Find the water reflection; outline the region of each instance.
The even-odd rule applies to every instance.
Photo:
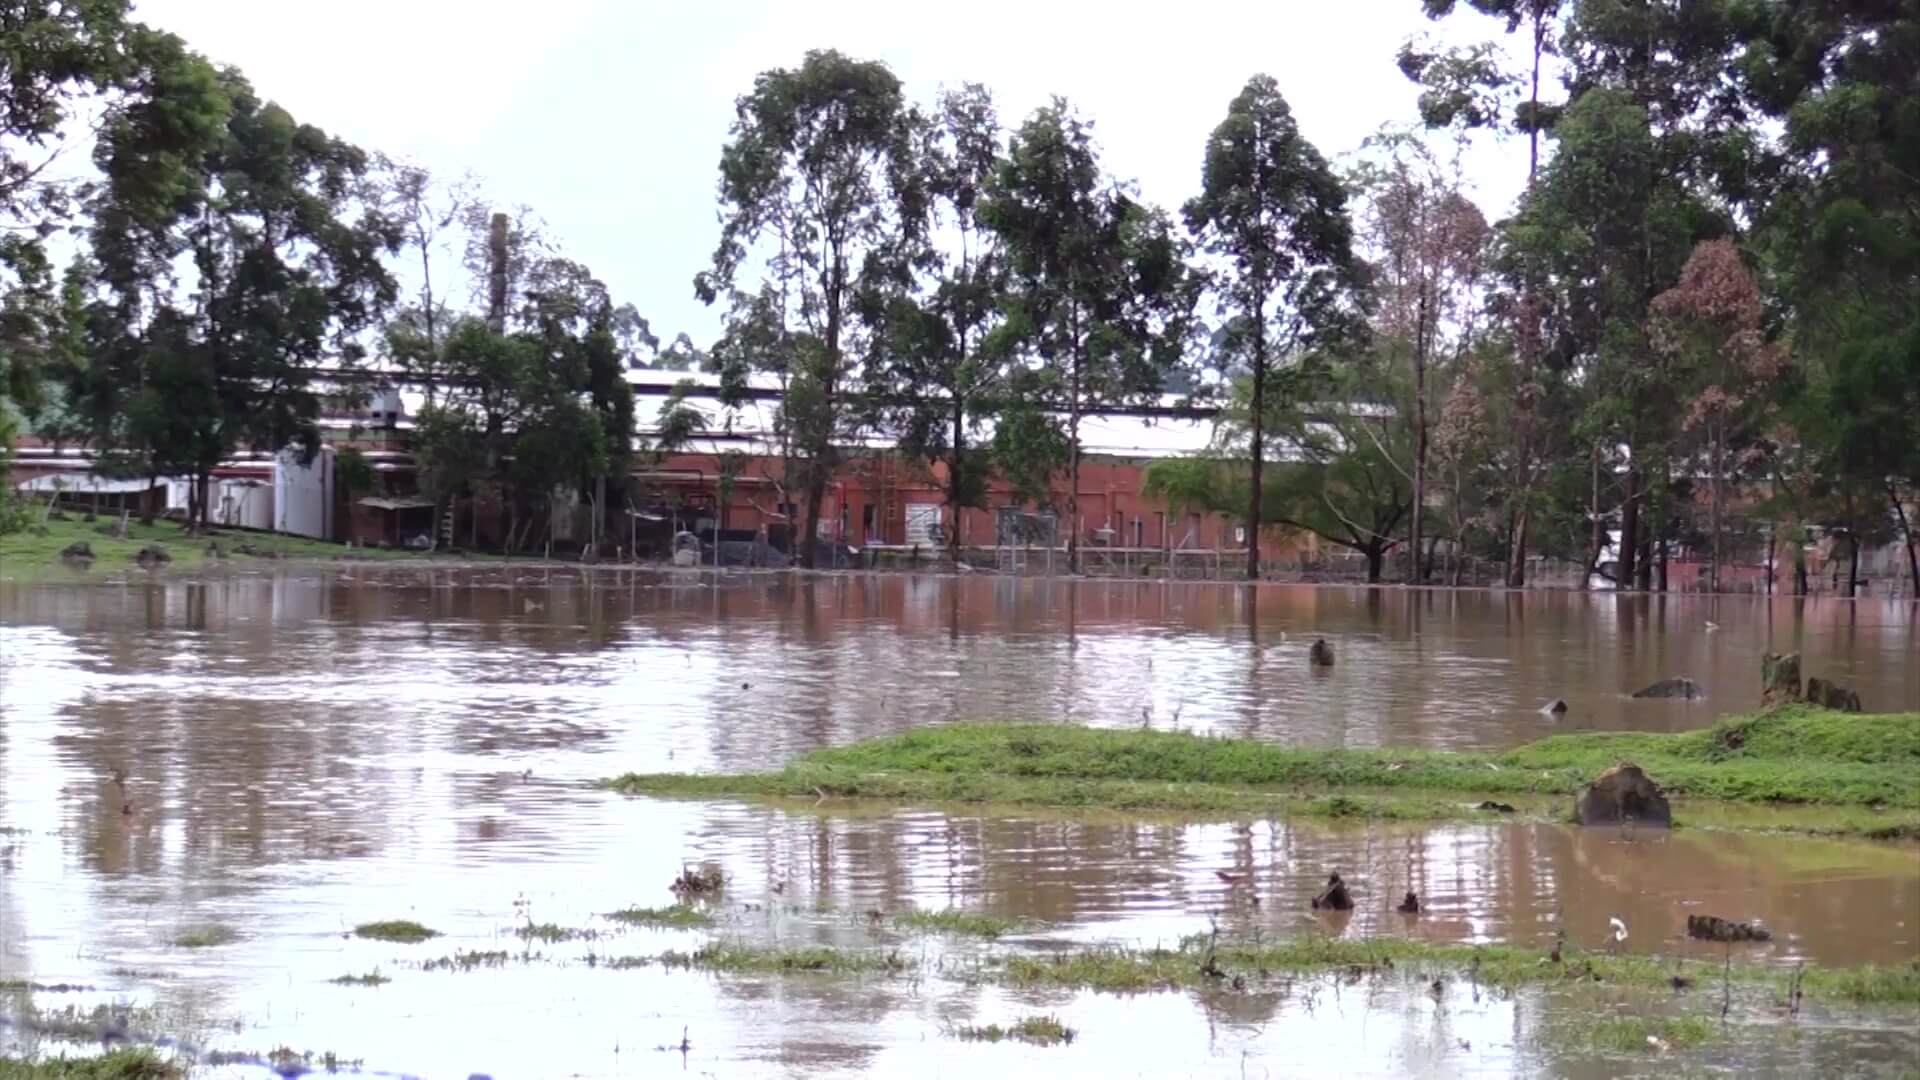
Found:
[[[690,1038],[689,1072],[725,1064],[724,1075],[1046,1068],[1085,1076],[1460,1072],[1608,1074],[1602,1062],[1535,1046],[1561,1013],[1542,996],[1502,1000],[1302,979],[1231,994],[1142,998],[980,989],[944,979],[763,980],[603,969],[586,959],[690,946],[698,934],[621,930],[598,916],[629,904],[658,904],[684,860],[715,860],[732,874],[724,933],[763,941],[897,947],[932,960],[978,948],[902,937],[865,913],[958,906],[1036,921],[1014,948],[1085,942],[1171,943],[1217,922],[1233,935],[1407,935],[1438,941],[1599,942],[1610,915],[1630,922],[1634,947],[1714,961],[1680,932],[1689,912],[1765,921],[1777,939],[1742,950],[1777,963],[1903,961],[1920,949],[1920,861],[1909,847],[1725,834],[1635,835],[1503,823],[1419,829],[1052,816],[988,817],[916,809],[672,803],[611,797],[584,782],[628,768],[770,768],[799,750],[928,723],[1013,717],[1210,730],[1303,744],[1503,746],[1556,729],[1537,701],[1567,697],[1576,727],[1687,727],[1751,703],[1753,657],[1766,646],[1795,647],[1877,704],[1920,704],[1911,609],[1889,604],[1714,601],[905,578],[754,578],[717,588],[694,576],[361,568],[150,583],[135,576],[74,586],[0,585],[0,976],[100,986],[93,999],[164,1003],[210,1044],[262,1051],[281,1043],[433,1075],[639,1075],[682,1063],[653,1049]],[[1084,1033],[1072,1052],[953,1044],[943,1030],[1053,1008]],[[496,972],[421,972],[419,962],[462,949],[525,949],[510,929],[528,919],[597,930]],[[426,946],[398,947],[341,937],[356,922],[406,916],[447,934]],[[1622,690],[1680,672],[1707,683],[1712,699],[1692,706],[1623,701]],[[1315,918],[1305,901],[1333,868],[1354,886],[1361,906],[1340,923]],[[235,945],[192,951],[171,944],[182,928],[233,927]],[[1341,661],[1316,679],[1303,658],[1313,636],[1334,640]],[[380,969],[395,981],[375,991],[331,986],[325,980]],[[1869,1056],[1914,1048],[1873,1030],[1860,1036]],[[1428,912],[1408,921],[1390,907],[1411,886]],[[133,812],[123,814],[112,774],[124,768]],[[1253,877],[1230,888],[1215,870]]]

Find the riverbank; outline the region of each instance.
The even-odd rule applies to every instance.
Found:
[[[701,797],[745,796],[933,802],[1407,820],[1445,820],[1516,816],[1565,820],[1574,795],[1603,770],[1625,760],[1639,764],[1674,798],[1676,825],[1802,831],[1896,839],[1920,837],[1920,713],[1860,715],[1797,708],[1726,719],[1707,729],[1676,734],[1592,733],[1553,736],[1498,754],[1419,750],[1295,749],[1251,741],[1146,730],[1104,730],[1065,725],[984,724],[932,728],[803,755],[778,772],[722,775],[630,773],[605,782],[626,794]]]
[[[86,543],[94,556],[92,566],[102,569],[136,565],[139,553],[149,545],[157,545],[169,554],[168,569],[190,569],[221,561],[209,548],[214,543],[230,557],[241,559],[331,560],[346,559],[386,562],[426,559],[426,553],[399,549],[357,548],[290,535],[215,528],[211,534],[189,535],[174,521],[148,526],[129,521],[127,538],[121,539],[111,535],[117,521],[104,517],[92,522],[71,514],[0,537],[0,567],[12,572],[60,567],[63,552],[76,543]],[[254,554],[239,551],[243,545]]]

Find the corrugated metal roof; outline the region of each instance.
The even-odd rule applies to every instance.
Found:
[[[110,479],[87,473],[64,473],[37,477],[17,483],[14,488],[19,491],[53,492],[84,494],[111,494],[140,493],[165,484],[152,482],[145,478],[123,479]]]

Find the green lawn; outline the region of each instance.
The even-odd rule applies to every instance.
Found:
[[[1522,813],[1565,815],[1574,794],[1603,770],[1624,760],[1638,764],[1675,797],[1729,804],[1809,808],[1825,832],[1909,835],[1920,819],[1920,713],[1864,715],[1789,709],[1725,720],[1709,729],[1679,734],[1595,733],[1549,737],[1505,753],[1461,753],[1421,750],[1292,749],[1254,741],[1148,731],[1092,729],[1068,725],[965,725],[937,727],[804,755],[776,773],[717,776],[629,774],[607,782],[617,790],[642,794],[837,797],[1206,811],[1288,811],[1320,816],[1425,819],[1485,815],[1473,805],[1484,795],[1515,803]]]
[[[212,536],[187,536],[176,522],[159,522],[150,527],[130,522],[130,537],[125,540],[114,539],[98,530],[111,527],[114,521],[104,516],[94,522],[85,522],[82,515],[70,514],[65,520],[55,519],[45,522],[44,530],[34,527],[0,536],[0,571],[14,574],[61,566],[60,553],[73,543],[82,540],[92,547],[95,569],[112,569],[134,564],[138,552],[149,544],[160,544],[172,557],[169,568],[195,567],[209,560],[207,549],[210,541],[217,541],[235,560],[248,558],[231,553],[241,543],[286,559],[327,559],[346,558],[377,560],[419,559],[423,553],[403,550],[358,548],[299,537],[216,529]]]

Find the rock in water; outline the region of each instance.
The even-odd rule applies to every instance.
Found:
[[[65,561],[72,562],[91,562],[95,557],[88,541],[75,541],[61,551],[60,558]]]
[[[1703,699],[1705,695],[1701,687],[1689,678],[1680,677],[1662,680],[1631,694],[1634,699],[1662,699],[1697,700]]]
[[[141,549],[134,558],[143,567],[151,568],[163,564],[171,562],[171,555],[165,548],[158,544],[148,544]]]
[[[1671,810],[1668,801],[1657,784],[1638,767],[1629,763],[1621,763],[1605,771],[1580,795],[1576,805],[1576,821],[1582,825],[1620,825],[1630,820],[1636,824],[1663,827],[1671,826]]]
[[[1329,910],[1344,911],[1353,909],[1353,902],[1347,889],[1338,872],[1330,875],[1327,887],[1322,893],[1312,899],[1311,905],[1314,910]]]
[[[1805,701],[1810,704],[1823,708],[1846,712],[1858,713],[1862,711],[1862,703],[1857,692],[1825,679],[1815,677],[1807,680]]]
[[[1323,638],[1316,640],[1310,648],[1309,655],[1310,665],[1317,667],[1330,667],[1334,665],[1334,653],[1331,645]]]
[[[1539,710],[1543,713],[1557,717],[1566,714],[1568,710],[1567,703],[1562,699],[1556,699]]]
[[[1799,653],[1777,654],[1767,653],[1762,656],[1763,705],[1770,707],[1802,701],[1801,665]]]
[[[1732,921],[1709,915],[1689,915],[1687,919],[1687,933],[1692,938],[1722,942],[1757,941],[1770,941],[1772,936],[1769,930],[1752,923]]]
[[[1419,898],[1413,890],[1408,890],[1401,903],[1395,909],[1402,914],[1418,914],[1421,910]]]

